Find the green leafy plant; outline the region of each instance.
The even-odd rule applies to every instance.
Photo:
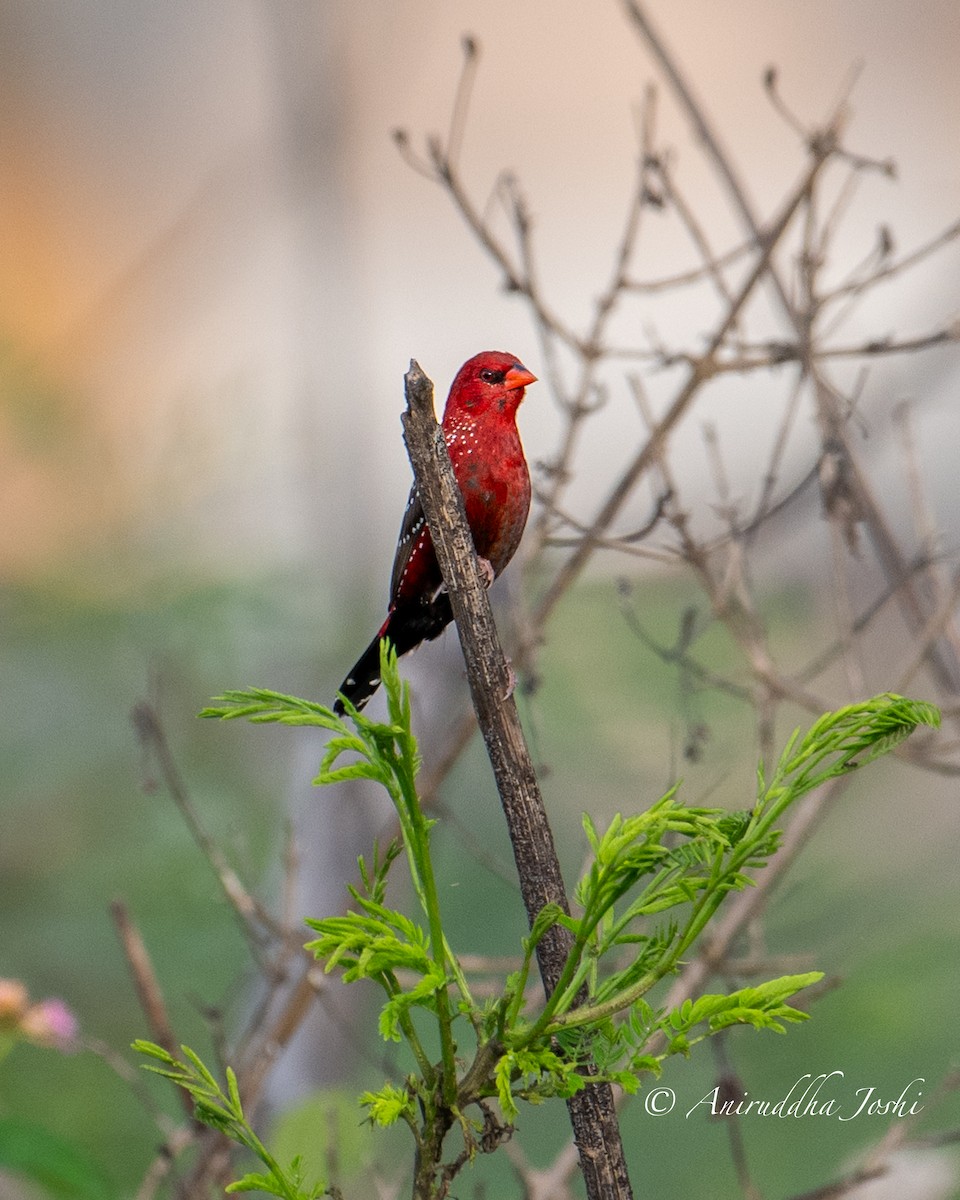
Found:
[[[405,1077],[359,1097],[370,1122],[381,1127],[404,1121],[413,1135],[416,1151],[415,1196],[440,1196],[458,1170],[479,1152],[493,1150],[506,1135],[522,1104],[569,1096],[592,1081],[607,1080],[635,1093],[645,1074],[660,1075],[665,1060],[736,1024],[779,1032],[808,1015],[788,1001],[822,977],[819,972],[790,975],[724,994],[706,994],[671,1010],[651,1004],[649,993],[676,970],[730,891],[745,888],[778,847],[780,819],[807,792],[886,753],[919,725],[938,725],[939,713],[930,705],[887,694],[825,714],[805,735],[795,731],[768,778],[761,766],[754,806],[741,812],[685,806],[674,788],[643,813],[615,817],[603,832],[583,817],[592,860],[576,888],[574,916],[552,905],[542,909],[523,945],[522,963],[498,996],[479,1002],[444,932],[430,848],[431,821],[421,811],[416,788],[419,754],[410,727],[409,689],[399,681],[395,654],[384,643],[380,665],[388,702],[388,723],[376,723],[348,705],[345,719],[306,700],[258,689],[227,693],[203,716],[321,727],[331,732],[316,784],[366,777],[382,784],[393,801],[400,823],[400,839],[360,863],[360,885],[351,888],[352,908],[342,915],[306,922],[318,936],[307,945],[327,971],[340,970],[345,981],[372,980],[384,995],[378,1026],[383,1039],[407,1043],[415,1068]],[[246,1175],[231,1190],[259,1190],[297,1200],[322,1194],[321,1186],[304,1193],[296,1164],[282,1172],[246,1123],[234,1077],[228,1072],[226,1092],[193,1052],[185,1049],[186,1064],[147,1042],[137,1047],[163,1064],[155,1068],[191,1093],[198,1117],[253,1151],[268,1168],[267,1175]],[[570,930],[571,945],[558,985],[547,998],[527,988],[538,942],[557,923]],[[419,912],[415,918],[385,903],[390,867],[405,852]],[[444,1159],[447,1134],[456,1126],[461,1136],[456,1152]],[[439,1061],[428,1049],[439,1045]]]
[[[162,1048],[151,1042],[139,1040],[132,1045],[134,1049],[160,1062],[161,1066],[148,1068],[185,1089],[195,1102],[195,1118],[210,1127],[219,1130],[232,1140],[252,1152],[266,1166],[266,1173],[251,1172],[229,1185],[226,1190],[230,1193],[257,1192],[280,1197],[284,1200],[315,1200],[324,1195],[337,1195],[336,1190],[319,1183],[305,1188],[302,1176],[302,1161],[296,1157],[285,1170],[264,1146],[250,1125],[244,1113],[235,1075],[228,1066],[226,1073],[227,1086],[225,1091],[198,1056],[188,1047],[181,1047],[186,1061],[179,1060]]]

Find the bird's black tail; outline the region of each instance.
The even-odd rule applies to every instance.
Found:
[[[345,711],[342,697],[346,697],[357,709],[361,709],[380,686],[380,644],[381,636],[379,632],[352,668],[338,690],[340,694],[334,704],[334,711],[341,716]]]
[[[424,641],[435,639],[452,620],[452,610],[448,594],[441,592],[431,601],[392,610],[385,623],[355,664],[341,685],[333,710],[340,715],[344,714],[343,696],[360,711],[380,686],[380,640],[387,637],[400,657]]]

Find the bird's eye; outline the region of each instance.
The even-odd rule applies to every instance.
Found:
[[[504,382],[505,378],[505,371],[488,368],[480,371],[479,375],[480,379],[489,384],[500,384]]]

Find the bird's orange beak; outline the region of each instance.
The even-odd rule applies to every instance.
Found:
[[[519,389],[537,381],[537,377],[520,364],[516,364],[508,370],[504,378],[505,387],[509,390]]]

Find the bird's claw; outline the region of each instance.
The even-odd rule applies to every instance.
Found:
[[[491,562],[487,559],[478,555],[477,561],[484,584],[487,589],[491,586],[495,578],[495,571]]]
[[[507,682],[507,690],[503,697],[504,701],[509,700],[513,695],[517,686],[518,678],[516,673],[509,659],[506,659],[506,666],[508,679]]]

